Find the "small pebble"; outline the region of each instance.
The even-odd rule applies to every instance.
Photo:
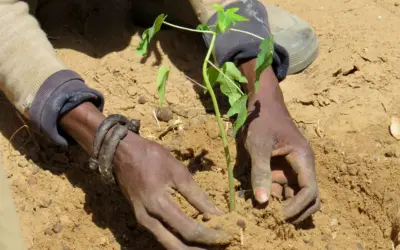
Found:
[[[98,245],[105,246],[106,246],[108,242],[106,237],[100,237],[98,241]]]
[[[158,108],[156,111],[157,118],[161,121],[167,122],[171,120],[173,117],[173,113],[171,109],[169,108]]]
[[[308,235],[304,236],[303,239],[304,243],[309,244],[312,242],[311,237]]]
[[[56,223],[52,229],[53,232],[56,233],[60,233],[62,230],[62,225],[60,223]]]
[[[364,250],[364,248],[362,244],[360,243],[358,243],[356,244],[357,250]]]
[[[62,250],[70,250],[70,248],[66,246],[63,246]]]
[[[146,97],[142,96],[140,96],[139,100],[138,98],[138,103],[141,104],[145,104],[147,101]]]
[[[220,224],[217,224],[214,228],[214,229],[218,230],[222,230],[220,229],[222,228]]]
[[[25,168],[27,164],[25,164],[27,163],[23,161],[19,161],[18,164],[19,167],[24,168]]]
[[[202,218],[203,222],[206,222],[211,220],[211,218],[210,214],[206,213],[204,213]]]
[[[38,183],[37,182],[36,178],[32,177],[31,176],[28,180],[28,184],[30,185],[34,185]]]
[[[333,218],[330,223],[331,228],[332,227],[334,227],[338,226],[338,220],[335,218]]]
[[[246,223],[242,220],[238,220],[237,222],[237,226],[238,226],[243,229],[247,228],[246,227]]]
[[[30,170],[32,175],[34,175],[38,173],[39,173],[40,169],[38,166],[34,165],[30,168],[32,169]]]

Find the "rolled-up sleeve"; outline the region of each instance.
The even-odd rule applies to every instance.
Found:
[[[87,87],[82,78],[74,72],[69,70],[58,58],[53,47],[38,22],[29,12],[29,7],[25,2],[13,0],[0,0],[0,88],[17,109],[26,117],[30,119],[37,128],[55,142],[64,146],[68,145],[68,138],[58,126],[58,120],[64,114],[81,103],[87,101],[91,101],[102,110],[104,100],[100,93]]]
[[[234,27],[236,29],[250,32],[261,37],[266,38],[272,36],[268,19],[268,14],[265,7],[260,1],[254,0],[190,0],[193,8],[198,16],[199,20],[204,24],[213,25],[217,23],[217,15],[216,11],[212,6],[217,3],[227,8],[239,8],[238,14],[246,17],[250,21],[242,22],[237,22]],[[260,50],[261,40],[246,34],[232,31],[228,31],[222,34],[219,34],[216,40],[215,49],[216,59],[220,65],[228,61],[237,63],[251,59],[256,58]],[[276,76],[281,81],[285,78],[288,70],[289,62],[289,57],[287,52],[281,45],[274,43],[274,49],[273,62],[272,66]],[[203,36],[207,45],[210,46],[211,35],[207,34]]]

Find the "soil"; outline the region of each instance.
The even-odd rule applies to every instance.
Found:
[[[227,249],[354,249],[394,249],[399,242],[400,172],[400,143],[389,134],[391,116],[399,116],[400,106],[400,72],[397,67],[400,57],[400,3],[396,0],[281,0],[272,2],[306,19],[315,27],[320,43],[320,53],[316,61],[302,73],[288,77],[281,85],[287,105],[296,123],[310,142],[315,152],[322,207],[311,220],[296,228],[281,221],[279,201],[273,199],[267,208],[254,208],[251,199],[238,198],[237,212],[206,222],[212,226],[219,226],[233,234],[236,240]],[[190,79],[201,82],[200,68],[205,51],[203,43],[199,36],[171,30],[161,31],[148,58],[142,59],[135,51],[142,29],[133,24],[129,0],[88,2],[68,1],[48,1],[37,13],[59,56],[68,66],[81,74],[90,86],[101,91],[106,97],[105,114],[120,113],[128,117],[142,120],[142,136],[159,142],[174,151],[174,155],[188,165],[196,180],[208,193],[220,208],[227,212],[227,182],[224,159],[215,119],[211,111],[210,100],[202,95]],[[137,225],[130,208],[117,188],[106,186],[87,166],[87,157],[79,148],[63,149],[46,142],[44,138],[23,127],[24,123],[3,96],[0,101],[6,106],[0,114],[0,147],[22,225],[26,243],[30,250],[117,249],[162,249],[150,233]],[[161,65],[169,66],[171,70],[166,92],[166,103],[173,113],[172,122],[179,118],[183,123],[180,130],[168,133],[159,140],[158,136],[169,124],[161,121],[159,129],[152,115],[158,103],[155,84],[157,68]],[[190,216],[199,220],[196,211],[180,198],[183,210]],[[243,246],[240,242],[240,229],[236,224],[239,219],[247,223],[243,233]],[[235,140],[229,136],[231,152],[236,153]]]

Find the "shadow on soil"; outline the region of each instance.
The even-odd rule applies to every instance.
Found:
[[[65,175],[71,184],[82,189],[85,193],[85,203],[84,208],[87,213],[92,215],[93,222],[98,226],[102,228],[109,228],[117,241],[122,247],[122,249],[131,250],[138,249],[155,250],[164,249],[149,232],[137,224],[130,206],[122,194],[117,186],[110,186],[105,184],[97,174],[90,170],[87,164],[88,157],[78,146],[74,146],[69,149],[65,149],[57,146],[51,143],[45,138],[36,134],[33,130],[21,129],[18,133],[14,133],[27,122],[18,115],[12,104],[8,102],[4,96],[0,92],[0,101],[4,108],[4,111],[0,113],[0,131],[9,141],[12,137],[11,144],[14,149],[18,150],[20,154],[31,160],[42,169],[48,170],[55,175]],[[198,155],[195,155],[193,149],[187,149],[183,151],[175,150],[173,153],[181,160],[188,160],[188,166],[192,173],[199,171],[209,170],[214,163],[205,156],[209,153],[204,150]]]
[[[72,184],[83,189],[86,194],[85,211],[93,215],[93,221],[100,227],[110,229],[123,249],[163,249],[157,242],[153,236],[137,224],[129,205],[117,187],[105,186],[98,176],[90,172],[86,165],[87,157],[78,147],[67,150],[53,145],[34,133],[23,130],[12,139],[12,146],[22,154],[31,159],[40,167],[48,170],[57,175],[65,175]],[[119,1],[83,1],[73,0],[65,1],[43,0],[39,5],[36,13],[41,24],[55,48],[66,48],[78,51],[96,58],[100,58],[110,53],[122,50],[129,46],[132,35],[143,30],[134,25],[133,16],[141,13],[137,11],[138,1],[123,0]],[[167,31],[174,32],[174,36],[162,32],[157,38],[162,49],[176,66],[189,78],[197,82],[202,83],[201,69],[205,48],[202,38],[197,34],[186,33],[178,31]],[[7,107],[0,115],[0,122],[0,130],[9,140],[15,131],[23,125],[15,110],[3,95],[0,99]],[[206,158],[206,150],[197,156],[190,149],[188,153],[174,152],[181,160],[190,159],[189,167],[192,172],[209,170],[213,163]],[[235,174],[242,183],[244,188],[248,188],[249,180],[248,167]],[[162,60],[161,53],[153,44],[150,54],[154,52],[156,59],[154,66],[160,65]],[[203,94],[201,90],[194,85],[195,90],[201,95],[206,110],[210,110],[210,99]],[[154,20],[155,15],[144,15],[150,20]],[[148,58],[142,58],[143,64]]]

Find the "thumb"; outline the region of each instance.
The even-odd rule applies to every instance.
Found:
[[[272,153],[273,145],[273,139],[257,138],[250,138],[246,140],[246,147],[250,155],[251,159],[251,181],[254,194],[255,198],[258,202],[262,204],[268,201],[271,195],[272,179],[272,175],[270,163]]]

